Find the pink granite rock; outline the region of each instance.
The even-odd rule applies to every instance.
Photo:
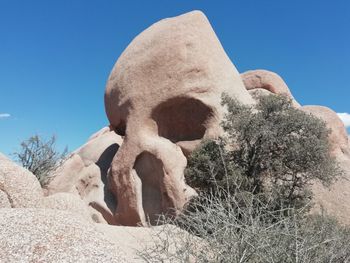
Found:
[[[203,138],[213,138],[219,136],[222,132],[219,124],[222,118],[221,94],[224,92],[236,98],[243,103],[252,104],[253,100],[245,88],[238,72],[226,54],[205,15],[197,10],[177,17],[161,20],[144,31],[133,40],[119,58],[114,67],[108,80],[105,95],[105,106],[107,115],[111,125],[118,133],[126,136],[113,161],[110,175],[112,190],[118,202],[115,218],[117,223],[125,225],[145,224],[148,219],[153,223],[159,213],[166,213],[175,215],[181,210],[191,197],[195,195],[195,191],[185,184],[183,171],[186,165],[185,155],[189,154]]]

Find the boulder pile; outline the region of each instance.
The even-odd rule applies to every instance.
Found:
[[[350,145],[346,129],[336,113],[326,107],[316,106],[302,106],[296,101],[286,83],[278,74],[264,70],[254,70],[239,74],[225,52],[205,15],[197,10],[177,17],[161,20],[144,31],[133,40],[118,59],[108,79],[105,92],[105,107],[109,125],[96,133],[82,146],[71,154],[59,168],[53,172],[51,182],[43,190],[34,175],[0,153],[0,259],[6,262],[142,262],[136,251],[141,249],[144,243],[151,242],[151,236],[162,229],[156,228],[130,228],[125,226],[149,226],[156,223],[159,213],[173,217],[180,213],[185,205],[197,193],[184,181],[184,172],[189,154],[196,148],[203,139],[217,138],[223,132],[220,125],[224,112],[221,102],[221,93],[226,93],[242,103],[254,105],[259,94],[284,94],[292,100],[294,106],[323,119],[331,130],[329,138],[332,146],[332,154],[340,161],[346,175],[329,189],[315,183],[313,187],[316,205],[315,211],[322,208],[336,216],[342,222],[350,224]]]
[[[135,38],[118,59],[108,79],[105,94],[105,108],[110,124],[92,136],[85,145],[76,150],[55,174],[55,178],[48,186],[47,195],[63,192],[73,193],[81,198],[88,207],[91,216],[95,222],[130,226],[155,224],[158,215],[163,213],[173,216],[178,214],[191,197],[197,194],[184,182],[184,171],[188,156],[199,144],[203,139],[216,138],[223,133],[219,125],[223,115],[223,109],[220,103],[222,92],[226,93],[245,104],[254,104],[259,95],[270,94],[284,95],[290,98],[293,106],[322,119],[331,131],[329,138],[332,148],[332,154],[339,160],[343,170],[348,171],[350,156],[349,141],[345,127],[334,111],[328,108],[320,106],[302,106],[297,101],[281,76],[268,70],[251,70],[240,74],[227,56],[205,15],[197,10],[177,17],[163,20],[154,24]],[[315,182],[314,189],[316,207],[321,207],[333,212],[341,207],[338,218],[344,222],[350,222],[350,208],[347,204],[346,189],[350,189],[350,173],[346,172],[344,179],[340,179],[335,185],[345,189],[337,191],[327,189]]]

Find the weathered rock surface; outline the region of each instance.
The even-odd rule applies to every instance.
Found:
[[[69,212],[78,214],[85,219],[92,222],[92,218],[89,211],[87,206],[80,197],[69,193],[57,193],[43,198],[42,198],[40,207],[43,208],[49,209],[53,209],[65,211],[69,211]]]
[[[117,223],[127,225],[145,224],[148,217],[152,221],[156,220],[156,215],[163,212],[176,214],[196,192],[185,184],[183,173],[186,163],[184,154],[189,154],[202,138],[213,138],[221,133],[220,123],[223,111],[221,105],[221,94],[225,92],[244,103],[254,102],[245,88],[239,74],[222,47],[205,15],[197,10],[177,17],[165,19],[151,26],[135,38],[121,55],[115,65],[108,80],[105,95],[105,106],[107,115],[111,125],[119,134],[125,135],[125,139],[112,163],[111,172],[111,187],[118,201],[115,217]]]
[[[0,262],[133,262],[126,258],[121,249],[116,249],[116,245],[107,238],[90,223],[78,215],[64,211],[45,209],[23,209],[0,209]]]
[[[149,228],[127,228],[94,223],[85,202],[76,194],[63,192],[44,197],[40,185],[35,195],[28,195],[28,191],[33,188],[25,189],[25,181],[29,186],[40,184],[35,176],[25,169],[18,166],[2,154],[0,164],[1,185],[0,196],[0,262],[145,262],[139,254],[146,249],[155,249],[161,245],[161,240],[157,239],[158,234],[163,231],[163,227]],[[175,243],[170,241],[170,245],[175,249]],[[13,191],[18,184],[20,191]],[[12,176],[11,180],[5,180],[8,176]]]
[[[319,183],[315,183],[312,187],[312,191],[314,196],[313,201],[315,205],[312,212],[318,213],[325,212],[330,215],[336,218],[340,222],[344,224],[350,225],[350,166],[350,160],[342,157],[340,160],[340,166],[344,172],[344,178],[341,178],[333,184],[328,188]]]
[[[7,194],[3,191],[0,190],[0,208],[11,208],[11,204]]]
[[[75,213],[64,211],[49,209],[15,208],[8,209],[2,208],[0,212],[0,262],[7,262],[119,262],[121,263],[146,262],[142,255],[151,255],[152,251],[157,251],[157,258],[163,257],[165,260],[160,262],[167,262],[166,254],[161,255],[160,247],[165,248],[173,254],[179,248],[179,244],[176,244],[176,240],[185,240],[193,238],[197,244],[200,239],[189,235],[188,233],[173,226],[169,225],[160,226],[149,228],[144,228],[126,227],[92,223]]]
[[[325,122],[327,126],[331,131],[329,137],[329,141],[331,145],[331,152],[335,157],[342,158],[344,154],[346,158],[350,158],[350,151],[348,139],[348,135],[345,127],[343,123],[338,116],[334,111],[326,107],[322,106],[308,105],[301,108],[302,110],[311,114],[319,118]]]
[[[296,107],[300,107],[300,105],[294,98],[287,85],[281,77],[277,74],[273,72],[265,70],[251,70],[241,74],[241,77],[245,86],[247,90],[249,90],[253,97],[257,97],[259,95],[268,95],[269,93],[284,95],[291,99],[294,106]],[[268,93],[261,90],[263,90],[269,91]],[[255,91],[259,89],[259,92]]]
[[[321,212],[323,211],[335,217],[341,222],[345,224],[350,224],[350,204],[349,200],[350,196],[350,151],[348,135],[343,123],[334,111],[324,106],[319,106],[311,105],[309,106],[304,106],[300,109],[309,113],[323,120],[331,131],[329,137],[329,141],[331,145],[331,153],[339,163],[341,168],[344,172],[344,177],[339,179],[332,185],[328,188],[317,182],[316,181],[312,187],[314,205],[313,212]]]
[[[36,207],[40,206],[40,201],[43,195],[41,187],[39,182],[35,176],[32,173],[8,159],[7,157],[0,153],[0,193],[1,191],[0,197],[2,200],[0,204],[7,208],[9,203],[11,207]]]
[[[47,195],[51,195],[55,193],[66,192],[74,194],[82,199],[89,208],[91,216],[95,221],[100,222],[114,224],[113,216],[116,205],[116,201],[113,195],[109,190],[107,186],[107,172],[110,166],[111,161],[122,142],[122,138],[107,127],[105,127],[91,137],[87,143],[75,151],[63,164],[59,169],[54,172],[53,179],[47,186]]]
[[[42,208],[55,209],[69,211],[80,214],[88,220],[92,220],[87,207],[80,198],[68,193],[57,194],[49,197],[44,197],[42,189],[38,180],[31,172],[16,164],[2,154],[0,152],[0,208]]]
[[[169,255],[178,255],[183,252],[184,249],[202,249],[203,245],[203,240],[198,237],[191,235],[187,232],[173,225],[167,224],[161,226],[147,227],[136,227],[114,226],[103,224],[96,224],[96,228],[100,231],[104,233],[109,240],[116,245],[116,248],[122,248],[122,250],[126,255],[130,262],[164,262],[198,262],[191,257],[190,260],[180,259],[180,257],[173,258],[169,258]],[[190,242],[192,247],[188,248]]]

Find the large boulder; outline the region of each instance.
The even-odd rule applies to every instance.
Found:
[[[160,240],[156,238],[163,229],[158,227],[154,229],[142,228],[128,228],[99,224],[94,224],[86,204],[79,195],[66,192],[60,192],[47,196],[43,195],[39,182],[32,173],[14,163],[5,156],[0,154],[0,233],[0,262],[145,262],[139,254],[146,249],[157,250],[159,246],[163,245]],[[176,248],[175,242],[170,241],[171,247]],[[84,156],[95,156],[91,153]],[[92,138],[97,140],[99,136]],[[181,235],[186,234],[184,231]]]
[[[198,253],[203,250],[206,244],[202,239],[196,236],[192,235],[176,226],[169,224],[159,226],[145,227],[136,227],[114,226],[103,224],[95,224],[96,228],[103,233],[104,233],[107,238],[126,254],[126,257],[132,262],[190,262],[197,262],[199,261],[185,253],[190,251]]]
[[[261,95],[266,95],[273,94],[284,95],[291,99],[293,106],[299,108],[300,104],[295,100],[287,85],[281,77],[277,74],[273,72],[265,70],[251,70],[241,74],[241,77],[246,88],[253,97],[256,98]]]
[[[35,176],[30,172],[26,169],[18,165],[9,159],[4,155],[0,153],[0,196],[1,200],[0,203],[0,207],[11,207],[15,208],[24,207],[36,207],[40,206],[41,199],[43,195],[42,189],[39,182]]]
[[[0,208],[11,208],[11,204],[9,199],[7,193],[1,190],[0,191]]]
[[[343,123],[335,112],[327,107],[311,105],[309,106],[304,106],[300,109],[319,118],[325,122],[328,129],[330,129],[329,140],[331,147],[331,153],[340,164],[340,168],[344,171],[344,175],[328,188],[318,182],[314,182],[312,186],[313,198],[314,205],[312,212],[325,212],[333,216],[343,223],[350,225],[350,204],[349,200],[350,196],[350,150],[347,131],[346,130]]]
[[[98,132],[91,136],[87,143],[75,151],[71,155],[52,175],[53,178],[46,187],[46,194],[50,196],[56,193],[70,193],[75,195],[83,200],[87,207],[89,207],[91,217],[97,222],[114,224],[113,216],[116,205],[116,201],[113,195],[108,188],[107,183],[107,172],[110,166],[111,161],[122,142],[122,138],[108,127],[105,127]]]
[[[214,138],[220,135],[222,131],[219,125],[223,115],[223,109],[221,105],[221,96],[223,92],[236,98],[243,103],[252,104],[253,100],[245,88],[238,72],[226,54],[209,22],[203,13],[196,11],[175,17],[162,20],[149,27],[133,40],[118,59],[108,79],[105,95],[105,106],[107,115],[111,125],[119,134],[126,136],[112,163],[111,170],[111,188],[118,201],[115,219],[118,224],[130,225],[145,224],[148,219],[152,222],[156,221],[159,213],[177,214],[189,199],[195,195],[195,191],[185,184],[183,171],[186,165],[185,155],[189,154],[203,138]]]
[[[92,218],[89,210],[88,207],[80,197],[69,193],[57,193],[43,198],[42,199],[40,204],[40,208],[48,209],[52,209],[65,211],[69,211],[69,212],[78,214],[82,217],[88,221],[93,221],[93,218]]]
[[[329,135],[329,141],[331,145],[331,153],[338,158],[350,158],[350,151],[347,131],[343,123],[339,117],[338,117],[337,113],[330,109],[323,106],[309,105],[307,106],[303,106],[301,109],[306,112],[311,114],[319,118],[325,122],[327,127],[331,131]]]
[[[102,232],[98,231],[96,227],[77,214],[64,211],[45,209],[23,209],[18,208],[14,209],[6,209],[0,209],[0,254],[1,262],[133,262],[126,258],[121,248],[117,249],[115,244],[110,241]]]
[[[114,226],[110,225],[93,223],[76,213],[49,209],[15,208],[8,209],[2,208],[0,212],[0,262],[104,262],[117,262],[124,263],[150,262],[145,260],[145,256],[152,262],[172,262],[167,257],[167,252],[175,255],[183,249],[186,242],[191,238],[193,244],[200,244],[201,240],[185,231],[171,225],[158,226],[153,228]],[[154,256],[163,260],[154,260],[153,256]]]
[[[45,197],[39,182],[37,178],[31,172],[15,163],[2,154],[0,152],[0,208],[45,208],[69,211],[73,213],[77,213],[89,220],[91,220],[91,216],[85,203],[79,198],[70,193],[56,194],[49,197]]]
[[[340,222],[344,224],[350,225],[350,165],[350,159],[344,158],[339,159],[340,164],[340,168],[344,171],[344,176],[340,178],[333,184],[329,187],[324,186],[318,182],[315,182],[312,187],[313,197],[314,206],[312,212],[315,213],[320,213],[324,212],[336,218]]]

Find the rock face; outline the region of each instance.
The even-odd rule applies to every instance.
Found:
[[[184,240],[185,238],[193,238],[196,243],[200,242],[200,238],[192,237],[186,232],[170,225],[160,226],[149,228],[144,228],[126,227],[92,223],[75,213],[50,209],[17,208],[7,209],[0,209],[0,254],[1,262],[112,262],[125,263],[150,262],[143,259],[141,254],[148,250],[159,251],[156,257],[160,257],[159,247],[164,247],[167,236],[161,236],[171,231],[172,235],[172,239],[168,240],[169,249],[175,252],[178,247],[176,240]],[[164,262],[168,262],[165,257]]]
[[[6,157],[0,153],[0,173],[1,177],[0,206],[0,262],[145,262],[139,253],[147,249],[154,250],[161,245],[156,237],[164,231],[162,226],[154,228],[128,228],[94,223],[85,203],[77,194],[67,193],[58,193],[45,197],[42,192],[38,181],[33,174],[15,164]],[[174,234],[178,233],[182,236],[187,233],[174,228]],[[170,240],[169,245],[176,249],[175,241]],[[19,191],[13,191],[17,186]]]
[[[86,205],[81,200],[81,199],[71,194],[67,193],[53,195],[49,197],[45,197],[39,182],[35,176],[31,172],[16,164],[0,153],[0,208],[41,208],[62,210],[80,214],[82,216],[91,221],[91,218]]]
[[[196,192],[185,184],[183,173],[186,163],[185,154],[189,154],[202,138],[213,138],[222,133],[219,124],[222,116],[221,95],[223,91],[245,103],[253,103],[252,99],[245,88],[236,69],[225,53],[206,17],[199,10],[173,18],[166,19],[154,24],[136,37],[122,54],[114,66],[107,83],[105,95],[105,106],[107,115],[111,125],[118,133],[126,136],[112,163],[111,172],[111,186],[118,202],[115,219],[118,224],[128,225],[145,224],[148,217],[153,222],[157,214],[164,213],[176,214]]]
[[[312,191],[314,196],[313,201],[315,205],[312,212],[318,213],[325,212],[330,215],[336,218],[340,222],[344,224],[350,225],[350,201],[349,203],[350,195],[350,158],[346,158],[342,157],[338,158],[340,165],[344,172],[344,177],[340,179],[333,184],[328,188],[319,183],[315,183],[312,187]]]
[[[350,156],[350,151],[348,141],[348,137],[346,129],[343,123],[334,111],[326,107],[322,106],[308,105],[301,108],[302,110],[311,114],[319,118],[325,122],[327,126],[327,128],[331,130],[331,132],[329,136],[329,140],[332,148],[332,154],[340,158],[344,155],[347,155],[348,159]]]
[[[271,93],[276,94],[284,95],[292,99],[292,102],[295,107],[300,107],[300,105],[294,98],[288,87],[282,78],[277,74],[273,72],[265,70],[251,70],[240,74],[246,88],[253,97],[256,97],[256,95],[267,95]]]
[[[350,225],[350,204],[349,200],[350,196],[350,150],[347,132],[342,121],[339,118],[336,113],[327,107],[319,106],[303,106],[301,109],[323,120],[331,131],[329,137],[329,141],[331,145],[331,154],[336,158],[340,165],[340,167],[344,172],[344,177],[341,178],[328,188],[316,182],[312,187],[314,198],[315,207],[313,208],[313,212],[319,212],[324,211],[338,219],[342,223]]]
[[[69,211],[69,212],[78,214],[86,220],[92,222],[92,218],[86,205],[81,198],[75,195],[68,193],[59,193],[43,198],[42,197],[40,208],[49,209],[53,209],[65,211]]]
[[[116,201],[113,195],[108,188],[107,183],[107,172],[114,156],[122,142],[122,138],[114,132],[109,129],[109,127],[105,127],[95,134],[91,136],[88,142],[73,153],[53,175],[54,179],[47,185],[47,195],[64,192],[71,193],[82,199],[87,206],[89,206],[91,217],[97,222],[115,224],[113,215],[115,211]]]
[[[5,156],[0,153],[0,194],[2,207],[11,207],[15,208],[24,207],[35,207],[40,206],[41,199],[43,194],[40,184],[36,177],[30,172],[22,167],[14,163]]]
[[[89,223],[78,215],[64,211],[45,209],[0,209],[0,257],[2,262],[131,262],[126,259],[121,250],[117,250],[114,244],[107,239],[104,234],[98,231],[93,224]]]

